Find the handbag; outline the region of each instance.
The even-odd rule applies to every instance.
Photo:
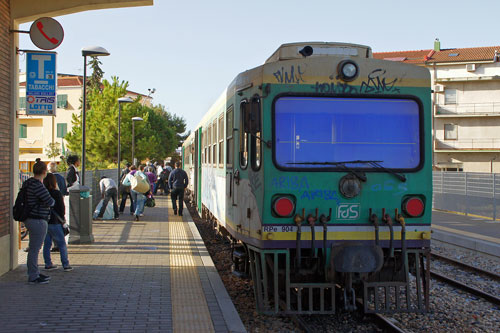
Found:
[[[148,207],[155,207],[155,199],[153,197],[149,197],[146,199],[145,206]]]
[[[147,180],[138,174],[135,174],[131,179],[131,188],[132,190],[143,194],[150,190],[150,186]]]
[[[64,236],[68,235],[70,233],[69,226],[65,220],[53,209],[51,209],[51,212],[61,224],[63,229]]]

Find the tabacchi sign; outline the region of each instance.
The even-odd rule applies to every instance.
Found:
[[[40,115],[55,116],[56,106],[56,89],[57,83],[56,60],[56,52],[48,52],[26,51],[26,62],[27,66],[26,73],[26,115]]]

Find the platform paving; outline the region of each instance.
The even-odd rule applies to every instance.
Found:
[[[500,257],[500,221],[474,216],[466,216],[458,213],[434,210],[432,216],[432,230],[433,228],[432,239],[433,239],[495,256]]]
[[[161,196],[156,198],[157,207],[146,208],[145,215],[140,221],[133,221],[129,214],[121,216],[119,221],[95,221],[93,226],[95,242],[87,245],[69,245],[69,262],[75,269],[71,272],[62,271],[58,253],[54,253],[52,260],[60,268],[46,273],[52,277],[50,283],[45,285],[31,285],[27,283],[26,268],[24,264],[0,277],[0,332],[245,332],[244,327],[230,299],[196,228],[186,208],[183,217],[173,215],[169,198]],[[26,253],[21,251],[20,260],[25,262]],[[39,263],[43,267],[43,259],[40,252]]]

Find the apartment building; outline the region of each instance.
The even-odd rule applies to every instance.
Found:
[[[25,91],[26,83],[24,74],[20,74],[20,80],[18,110],[17,115],[19,119],[19,170],[25,172],[31,171],[32,167],[36,158],[40,158],[44,161],[54,160],[59,161],[59,158],[50,158],[48,155],[50,145],[54,144],[63,154],[66,149],[67,145],[64,139],[65,135],[73,129],[72,118],[73,114],[80,115],[81,111],[81,101],[83,89],[83,76],[63,74],[58,74],[57,101],[57,108],[55,116],[27,116],[25,110],[26,104]],[[134,99],[140,96],[142,101],[145,105],[151,106],[153,97],[130,91],[126,95]]]
[[[382,52],[373,54],[374,58],[413,64],[428,68],[432,76],[433,130],[433,165],[436,170],[477,172],[500,172],[500,46],[441,49],[440,42],[437,38],[433,49],[413,51]]]

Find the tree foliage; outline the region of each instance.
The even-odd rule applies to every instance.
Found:
[[[122,104],[121,117],[121,151],[122,161],[131,161],[132,139],[132,117],[142,117],[144,121],[135,123],[135,156],[139,161],[148,159],[157,160],[163,159],[172,154],[184,138],[181,134],[185,132],[186,128],[185,119],[171,114],[161,105],[150,107],[141,104],[139,96],[132,104]],[[117,163],[118,129],[118,98],[125,96],[127,91],[128,82],[120,81],[117,77],[113,77],[111,82],[103,80],[99,90],[96,86],[88,92],[87,99],[88,105],[86,122],[87,128],[86,150],[87,160],[87,165],[91,168],[107,167]],[[66,139],[70,150],[81,155],[81,116],[74,115],[72,121],[73,127],[71,132],[67,134]]]

